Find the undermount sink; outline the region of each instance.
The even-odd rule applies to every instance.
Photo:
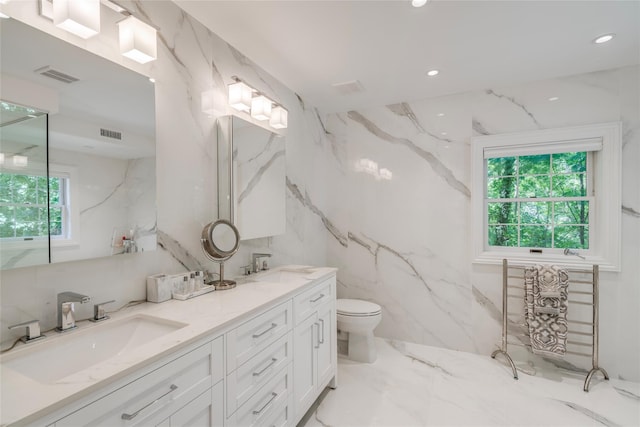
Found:
[[[307,269],[277,269],[279,270],[270,271],[257,274],[257,275],[251,279],[255,281],[268,282],[288,282],[297,281],[301,280],[306,281],[308,276],[313,273],[313,270]]]
[[[187,324],[156,317],[144,315],[137,315],[125,319],[109,321],[99,325],[78,330],[50,339],[55,332],[48,333],[50,341],[33,344],[33,348],[25,348],[24,352],[6,355],[1,362],[2,369],[8,368],[39,382],[47,384],[54,383],[71,375],[112,358],[126,354],[143,345],[186,326]]]

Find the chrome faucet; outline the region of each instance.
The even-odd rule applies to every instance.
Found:
[[[74,303],[77,302],[84,303],[90,301],[90,297],[80,294],[72,292],[62,292],[57,295],[58,319],[58,325],[57,330],[60,332],[68,331],[76,328],[75,311]]]
[[[254,273],[256,273],[263,269],[260,267],[259,260],[261,258],[267,257],[271,257],[272,255],[271,254],[261,253],[253,253],[252,256],[252,261],[251,265]]]

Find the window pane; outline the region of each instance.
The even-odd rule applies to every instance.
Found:
[[[520,245],[522,247],[545,248],[551,248],[551,238],[552,234],[548,226],[521,226]]]
[[[519,156],[519,175],[532,174],[550,174],[550,155],[545,155]]]
[[[554,224],[588,224],[589,220],[589,201],[570,201],[568,202],[554,202]]]
[[[546,175],[547,176],[520,176],[519,191],[518,197],[525,198],[544,197],[548,197],[550,192],[550,176]]]
[[[582,173],[577,174],[554,175],[553,180],[553,197],[582,197],[586,196],[586,176]]]
[[[13,214],[13,207],[5,206],[0,206],[0,238],[14,237]]]
[[[58,236],[62,235],[62,223],[60,222],[53,222],[53,220],[50,224],[50,230],[51,236]]]
[[[516,157],[504,157],[502,158],[495,158],[487,159],[487,173],[490,177],[516,175]]]
[[[522,224],[550,224],[550,216],[551,202],[522,202],[520,205],[520,216]]]
[[[16,207],[16,219],[20,222],[39,222],[39,208],[35,207]]]
[[[488,218],[489,224],[517,224],[517,203],[488,203]]]
[[[62,226],[63,222],[62,217],[62,208],[51,208],[50,212],[51,234],[57,236],[62,235]]]
[[[499,246],[518,247],[518,227],[514,225],[497,225],[488,227],[489,233],[489,241],[488,242],[490,246]]]
[[[16,233],[17,237],[33,237],[38,236],[39,228],[39,222],[21,222],[17,228]]]
[[[588,227],[584,226],[559,226],[554,228],[554,246],[558,248],[589,249]]]
[[[517,179],[514,177],[507,177],[505,178],[491,178],[488,180],[487,195],[488,199],[505,198],[512,198],[516,196],[516,187]]]
[[[41,177],[37,177],[37,203],[41,205],[46,205],[47,201],[47,178],[43,176]]]
[[[565,173],[586,172],[587,152],[578,152],[576,153],[561,153],[552,155],[552,165],[554,173]]]
[[[12,195],[14,203],[27,203],[34,204],[37,202],[36,193],[36,182],[35,177],[28,176],[24,175],[14,175],[12,183],[12,187],[13,193]]]
[[[12,177],[10,174],[0,173],[0,202],[11,202],[11,183]]]
[[[60,195],[61,182],[61,178],[50,177],[49,181],[50,201],[51,205],[59,204],[61,200]]]

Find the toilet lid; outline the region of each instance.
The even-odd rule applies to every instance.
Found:
[[[369,316],[379,314],[381,311],[381,307],[377,304],[370,302],[361,300],[353,299],[337,299],[336,304],[336,310],[338,314],[354,316]]]

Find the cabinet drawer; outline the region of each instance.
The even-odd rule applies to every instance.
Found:
[[[281,408],[289,402],[292,392],[292,365],[290,364],[283,369],[270,381],[266,384],[245,403],[228,419],[228,425],[246,427],[267,425],[267,421],[273,417],[275,412]]]
[[[211,388],[215,381],[222,378],[223,339],[219,338],[178,358],[90,404],[57,421],[55,427],[84,425],[97,426],[126,426],[145,425],[157,420],[164,419],[199,395]]]
[[[279,427],[292,426],[294,414],[293,413],[293,399],[291,395],[285,405],[274,409],[273,413],[274,415],[270,418],[265,420],[263,425],[271,427]]]
[[[223,382],[220,382],[196,398],[174,413],[157,426],[158,427],[218,426],[223,426],[224,422],[223,409],[223,391],[222,393]]]
[[[335,298],[335,286],[336,280],[334,276],[318,284],[301,294],[295,297],[293,301],[294,317],[294,324],[298,324],[309,316],[315,312],[316,308],[326,302]]]
[[[227,414],[232,414],[240,406],[250,398],[258,389],[272,378],[285,366],[292,360],[292,332],[289,332],[258,354],[245,363],[228,376],[226,381],[227,399]]]
[[[227,333],[227,374],[229,374],[256,354],[264,349],[291,328],[292,317],[291,302],[286,302],[246,322],[237,328]]]

